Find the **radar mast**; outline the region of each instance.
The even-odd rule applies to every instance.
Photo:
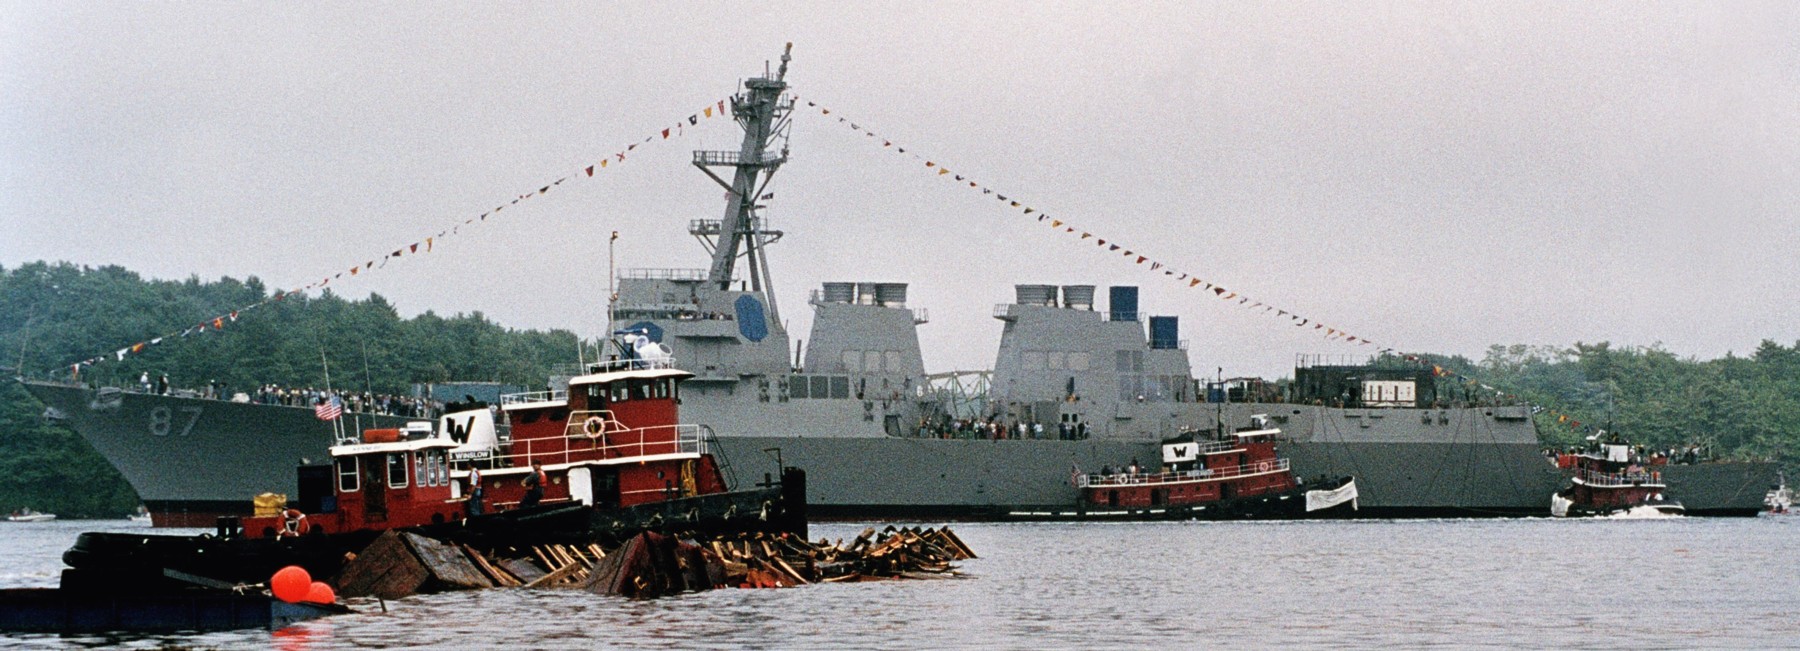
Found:
[[[792,44],[788,43],[780,59],[781,63],[777,73],[744,80],[745,91],[731,98],[731,112],[745,131],[739,151],[694,151],[693,164],[726,190],[726,205],[722,220],[695,220],[689,231],[700,239],[713,257],[706,281],[721,291],[729,291],[738,259],[744,257],[750,290],[763,293],[768,305],[771,322],[780,323],[769,275],[765,246],[778,240],[783,233],[769,228],[758,212],[762,207],[757,204],[779,166],[787,160],[786,138],[794,101],[782,97]],[[732,179],[727,182],[713,168],[733,168]],[[772,143],[778,139],[782,142],[780,151],[771,151]]]

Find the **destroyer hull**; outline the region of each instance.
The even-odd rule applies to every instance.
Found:
[[[683,408],[716,428],[718,452],[743,486],[778,471],[777,460],[807,470],[809,511],[814,519],[939,517],[996,520],[1011,511],[1065,509],[1078,498],[1070,473],[1158,459],[1160,438],[1182,427],[1208,428],[1219,418],[1230,424],[1253,413],[1281,414],[1283,431],[1293,439],[1280,448],[1300,477],[1354,476],[1361,495],[1356,517],[1463,517],[1548,515],[1544,497],[1558,488],[1562,476],[1544,459],[1528,420],[1488,416],[1487,410],[1355,410],[1272,404],[1169,404],[1150,406],[1119,422],[1136,423],[1138,437],[1077,440],[949,439],[887,435],[856,406],[837,416],[798,402],[751,408],[731,402],[689,399]],[[97,400],[94,390],[57,384],[27,383],[25,387],[115,466],[145,501],[157,526],[211,526],[218,515],[248,515],[252,496],[266,492],[294,494],[297,465],[324,460],[334,436],[330,423],[317,420],[309,408],[126,393]],[[1663,476],[1693,515],[1755,515],[1776,472],[1773,463],[1738,462],[1666,467]],[[393,427],[409,418],[347,414],[351,425]]]

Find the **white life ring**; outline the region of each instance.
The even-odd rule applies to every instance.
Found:
[[[277,533],[281,537],[299,537],[305,530],[306,514],[297,509],[290,508],[283,511],[283,528]]]
[[[605,421],[597,416],[589,416],[583,423],[583,432],[591,439],[598,439],[604,434],[605,428]]]
[[[1271,466],[1270,462],[1266,461],[1262,461],[1258,463],[1258,472],[1265,472],[1269,471]]]

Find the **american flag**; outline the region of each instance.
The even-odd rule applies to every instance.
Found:
[[[315,415],[318,419],[328,421],[338,419],[342,413],[342,404],[338,397],[334,395],[320,401],[315,406]]]

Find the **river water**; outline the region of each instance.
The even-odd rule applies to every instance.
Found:
[[[418,596],[386,603],[352,601],[359,612],[282,629],[149,637],[0,635],[0,648],[277,648],[282,650],[476,648],[808,649],[1275,648],[1800,648],[1800,516],[1755,519],[1338,521],[1273,523],[953,524],[953,528],[982,558],[960,564],[966,579],[821,585],[777,590],[719,590],[637,602],[567,590],[497,590]],[[0,587],[54,586],[61,554],[79,531],[144,527],[130,522],[0,523]],[[815,524],[813,537],[852,538],[864,524]]]

